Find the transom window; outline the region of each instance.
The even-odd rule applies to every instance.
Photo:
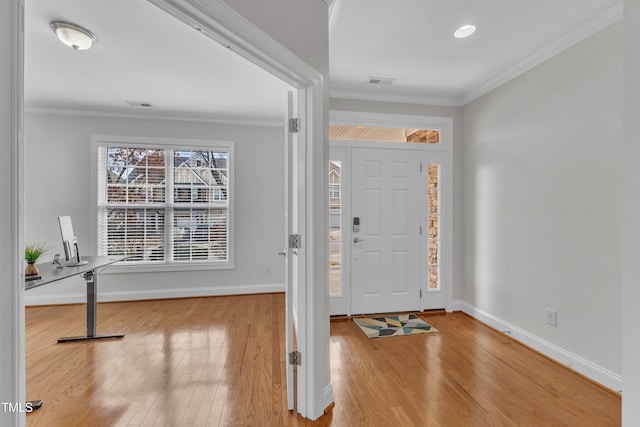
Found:
[[[111,140],[97,142],[97,180],[98,184],[97,217],[97,255],[130,255],[125,263],[143,265],[182,265],[205,264],[211,267],[232,268],[231,222],[232,180],[232,143],[207,142],[189,142],[158,140],[110,138]]]
[[[335,140],[358,140],[371,141],[419,143],[440,145],[441,139],[440,131],[436,129],[399,128],[391,127],[380,127],[356,125],[334,124],[329,124],[329,131],[330,139]]]

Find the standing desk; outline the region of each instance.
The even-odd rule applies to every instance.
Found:
[[[58,339],[58,343],[85,340],[91,340],[113,338],[121,338],[125,335],[121,333],[96,335],[96,330],[97,308],[97,289],[98,269],[106,267],[114,263],[124,260],[128,256],[86,256],[82,259],[88,261],[87,264],[76,266],[68,266],[61,268],[52,263],[43,263],[35,265],[38,269],[41,279],[25,282],[25,291],[77,275],[82,275],[87,283],[86,324],[86,335],[82,336],[68,337],[63,337]]]
[[[40,279],[25,282],[25,291],[71,277],[78,275],[82,275],[87,283],[86,324],[87,329],[85,336],[63,337],[58,339],[58,343],[74,341],[103,339],[110,338],[121,338],[125,335],[121,333],[96,335],[96,330],[97,308],[97,287],[98,269],[106,267],[114,263],[124,260],[128,256],[87,256],[82,259],[89,262],[83,265],[59,267],[55,264],[51,263],[43,263],[35,265],[39,270]],[[39,408],[43,405],[43,400],[33,400],[28,402],[33,411]]]

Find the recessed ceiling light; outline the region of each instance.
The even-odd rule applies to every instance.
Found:
[[[457,38],[463,38],[467,37],[471,35],[475,32],[477,28],[476,25],[472,24],[467,24],[460,27],[455,31],[454,36]]]

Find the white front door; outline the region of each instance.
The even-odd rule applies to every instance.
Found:
[[[420,310],[421,271],[421,238],[420,234],[421,218],[421,157],[419,152],[405,150],[354,148],[352,154],[350,231],[351,259],[351,314]]]

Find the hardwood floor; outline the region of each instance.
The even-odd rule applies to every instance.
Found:
[[[98,313],[98,333],[125,331],[125,338],[117,340],[56,344],[57,337],[84,333],[84,305],[32,307],[26,309],[27,398],[45,400],[43,407],[27,416],[27,426],[283,426],[615,426],[621,425],[621,397],[594,384],[461,313],[421,317],[439,329],[440,333],[369,340],[350,319],[331,321],[331,376],[334,389],[335,408],[314,423],[287,412],[284,372],[284,296],[280,294],[256,295],[99,304]]]

